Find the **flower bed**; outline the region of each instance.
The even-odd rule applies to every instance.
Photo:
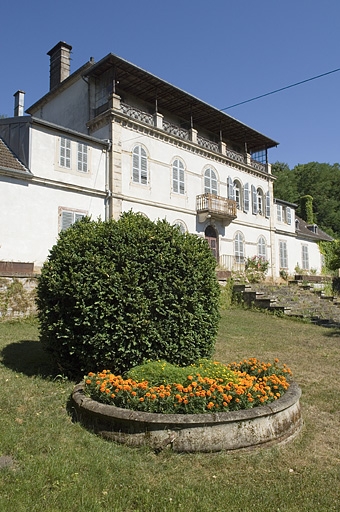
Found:
[[[261,362],[254,358],[242,362],[225,365],[207,360],[201,360],[198,364],[183,368],[179,368],[164,361],[154,362],[138,367],[137,372],[132,370],[131,374],[137,376],[141,375],[142,379],[125,378],[115,375],[108,370],[97,373],[90,372],[85,379],[85,393],[91,398],[99,402],[124,408],[145,412],[175,414],[195,414],[216,411],[232,411],[251,408],[269,403],[280,398],[289,387],[289,383],[286,377],[292,374],[285,364],[281,369],[276,358],[273,364]],[[168,382],[160,377],[167,367],[168,372],[178,380]],[[153,370],[151,375],[148,367],[150,366]],[[149,378],[143,378],[145,374]]]
[[[77,419],[105,438],[135,446],[148,445],[158,450],[170,444],[175,451],[207,451],[232,450],[287,440],[295,436],[302,424],[299,400],[300,390],[297,384],[286,381],[286,375],[290,375],[290,370],[285,366],[279,370],[277,364],[261,363],[254,358],[240,363],[226,366],[214,363],[219,376],[223,370],[227,375],[224,381],[222,377],[211,378],[194,372],[187,374],[187,381],[182,383],[151,385],[145,380],[138,382],[130,378],[124,379],[107,371],[88,375],[85,382],[76,386],[72,396]]]

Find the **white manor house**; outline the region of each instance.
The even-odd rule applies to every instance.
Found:
[[[189,232],[206,238],[221,268],[228,270],[241,270],[247,257],[260,256],[269,260],[268,278],[278,279],[282,270],[292,275],[296,266],[307,271],[321,272],[322,260],[317,241],[332,239],[315,225],[309,226],[295,215],[295,205],[273,198],[273,178],[267,152],[278,143],[217,109],[131,63],[111,53],[96,63],[92,59],[70,74],[71,46],[60,41],[48,54],[50,58],[50,91],[24,112],[24,93],[20,90],[15,94],[14,117],[0,119],[0,262],[30,263],[38,273],[60,231],[87,214],[93,219],[118,219],[122,212],[130,210],[144,214],[152,220],[163,218]]]

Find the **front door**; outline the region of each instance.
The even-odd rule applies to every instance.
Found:
[[[216,231],[214,227],[210,225],[205,229],[205,237],[208,242],[210,248],[217,262],[219,261],[219,251],[218,236]]]

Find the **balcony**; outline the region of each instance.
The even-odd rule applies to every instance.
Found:
[[[208,218],[213,218],[221,220],[225,222],[225,223],[229,223],[237,217],[237,206],[236,201],[224,198],[210,193],[206,193],[196,197],[196,209],[198,216],[199,222],[204,222]]]

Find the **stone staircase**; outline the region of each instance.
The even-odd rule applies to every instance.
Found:
[[[286,285],[251,284],[247,285],[234,284],[234,292],[246,305],[269,310],[290,316],[309,320],[315,324],[331,327],[340,327],[340,301],[337,297],[327,296],[318,288],[293,281]]]

